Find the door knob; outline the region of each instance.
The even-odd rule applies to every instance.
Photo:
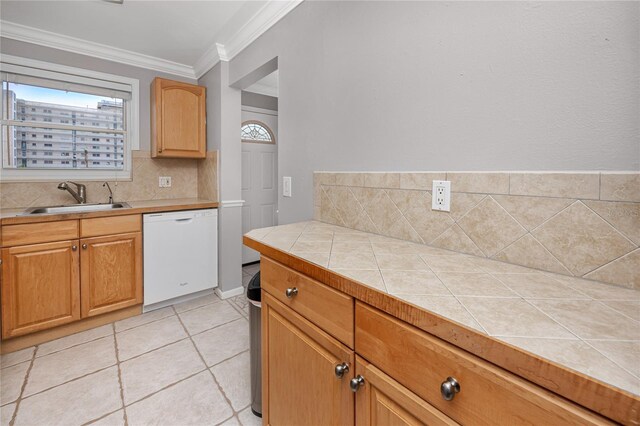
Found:
[[[336,377],[341,378],[347,373],[349,372],[349,364],[345,362],[342,363],[335,366],[335,373]]]
[[[351,379],[350,382],[350,388],[352,392],[356,392],[358,391],[360,387],[364,386],[365,382],[365,378],[361,375],[357,375],[357,376]]]
[[[287,288],[285,292],[285,294],[287,298],[291,298],[297,295],[298,293],[298,289],[295,287],[291,287],[293,288]]]
[[[444,400],[448,401],[453,400],[456,394],[460,392],[460,385],[456,379],[452,377],[448,377],[441,385],[441,394]]]

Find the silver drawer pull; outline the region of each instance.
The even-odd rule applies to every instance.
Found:
[[[297,295],[298,293],[298,289],[295,287],[291,287],[293,288],[287,288],[285,292],[285,294],[287,298],[291,298]]]
[[[335,366],[335,373],[336,377],[341,378],[347,373],[349,372],[349,364],[345,362],[342,363]]]
[[[452,377],[448,377],[441,385],[441,394],[444,400],[449,401],[453,400],[456,394],[460,392],[460,385],[456,379]]]
[[[365,380],[363,376],[361,375],[357,375],[357,376],[351,379],[350,382],[350,388],[354,393],[358,391],[361,387],[365,385]]]

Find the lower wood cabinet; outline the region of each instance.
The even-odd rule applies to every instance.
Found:
[[[344,363],[354,369],[354,352],[267,293],[263,291],[262,304],[262,333],[263,425],[354,425],[354,395],[349,386],[349,381],[353,374],[346,369],[340,378],[336,373],[336,366],[340,366]]]
[[[142,236],[140,232],[112,236],[81,239],[81,305],[82,317],[89,317],[142,303]]]
[[[41,244],[37,244],[6,248],[2,250],[3,267],[2,272],[2,337],[7,338],[25,334],[61,325],[80,319],[80,281],[78,240]]]
[[[362,426],[421,425],[559,425],[563,424],[596,425],[612,424],[609,420],[523,379],[447,342],[358,300],[350,306],[337,297],[322,297],[320,284],[275,261],[263,257],[261,262],[262,302],[263,425],[352,425]],[[335,337],[345,336],[348,343],[352,334],[356,336],[351,349]],[[346,321],[337,322],[335,317],[356,319],[353,323]],[[315,320],[321,313],[332,320]]]
[[[446,416],[438,410],[414,394],[377,368],[360,357],[356,357],[356,379],[361,381],[362,385],[356,394],[356,426],[387,425],[391,426],[412,425],[454,425],[458,424]]]
[[[125,308],[142,303],[142,239],[140,214],[123,216],[4,226],[2,230],[2,244],[12,244],[2,249],[1,315],[2,319],[2,338],[6,339],[48,329],[86,318]],[[63,241],[48,242],[56,238]]]

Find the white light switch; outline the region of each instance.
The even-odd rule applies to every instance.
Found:
[[[159,177],[159,187],[163,188],[167,188],[171,187],[172,184],[171,177],[169,177],[163,176]]]
[[[291,177],[284,176],[283,179],[283,196],[286,197],[292,197],[292,184]]]
[[[432,210],[443,211],[450,212],[450,201],[451,181],[442,181],[434,180],[432,183]]]

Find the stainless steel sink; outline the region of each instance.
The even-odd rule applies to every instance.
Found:
[[[36,207],[25,210],[24,215],[47,214],[79,213],[120,209],[126,209],[131,207],[126,203],[123,202],[119,203],[106,203],[84,204],[65,205],[59,206]]]

